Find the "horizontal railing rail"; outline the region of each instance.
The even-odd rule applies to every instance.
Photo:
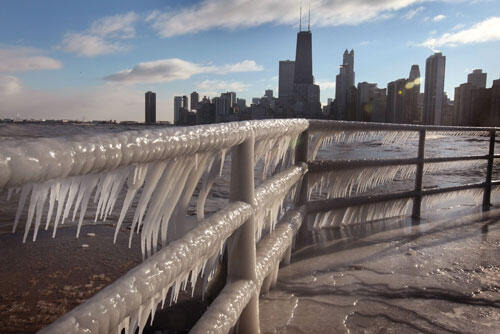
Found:
[[[339,121],[323,120],[309,120],[309,130],[313,132],[316,131],[342,130],[349,131],[420,131],[424,130],[427,131],[441,131],[445,132],[449,131],[468,132],[479,132],[500,131],[500,128],[496,127],[472,127],[448,126],[426,125],[412,125],[406,124],[386,123],[364,122]]]
[[[170,296],[170,302],[175,302],[180,289],[185,289],[213,269],[206,266],[206,262],[215,263],[226,251],[227,265],[226,285],[193,328],[192,333],[226,333],[233,328],[241,332],[259,332],[258,295],[268,291],[276,282],[280,263],[289,264],[294,237],[307,229],[306,216],[335,210],[404,199],[413,201],[412,217],[420,218],[422,197],[464,190],[483,189],[483,208],[490,206],[492,186],[500,186],[500,180],[492,180],[494,160],[500,158],[494,151],[497,128],[453,127],[293,119],[240,122],[202,126],[134,131],[104,135],[41,139],[20,141],[15,148],[11,142],[0,143],[0,190],[21,188],[20,202],[31,200],[24,237],[32,227],[31,220],[36,219],[34,239],[44,210],[45,198],[51,196],[47,224],[48,228],[52,210],[57,211],[54,229],[65,220],[74,202],[84,215],[88,199],[94,191],[99,200],[97,211],[104,217],[113,211],[117,195],[123,188],[126,193],[117,231],[137,192],[139,199],[131,228],[141,232],[141,247],[146,260],[97,294],[39,332],[44,333],[101,333],[142,330],[149,316],[153,319],[156,308]],[[415,166],[413,189],[409,191],[375,195],[359,194],[311,201],[309,195],[319,177],[347,171],[389,167],[393,166]],[[403,159],[368,159],[316,160],[314,156],[320,147],[331,138],[338,141],[364,138],[359,132],[391,133],[386,140],[398,142],[397,132],[415,132],[414,138],[418,140],[417,157]],[[173,237],[167,237],[167,228],[185,216],[191,198],[197,185],[202,182],[200,194],[206,196],[216,177],[221,174],[226,150],[230,154],[231,166],[229,191],[230,203],[208,218],[203,219],[204,198],[198,200],[198,222],[190,229]],[[425,189],[422,181],[428,164],[435,164],[474,160],[487,162],[485,181],[449,187]],[[489,136],[489,150],[487,155],[436,157],[425,157],[426,132],[448,132],[454,135]],[[264,171],[274,171],[256,188],[254,184],[254,173],[258,160],[264,163]],[[357,181],[353,178],[348,182],[350,187]]]

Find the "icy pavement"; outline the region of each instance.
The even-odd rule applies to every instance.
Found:
[[[347,229],[327,230],[314,237],[315,242],[299,249],[294,255],[291,265],[280,269],[277,287],[259,301],[262,333],[454,333],[459,332],[482,333],[500,333],[500,209],[485,213],[470,214],[446,221],[435,220],[412,226],[410,222],[399,222],[391,227],[385,223],[376,223],[363,227],[359,225]]]

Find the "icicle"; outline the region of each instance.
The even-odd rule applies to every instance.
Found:
[[[62,214],[65,201],[69,191],[70,186],[73,180],[69,179],[61,180],[61,184],[59,192],[57,194],[56,198],[57,204],[56,217],[54,223],[54,225],[52,237],[54,238],[56,235],[56,233],[60,218]]]
[[[14,188],[9,188],[7,193],[7,197],[6,199],[8,202],[11,198],[12,194],[14,190]]]
[[[20,218],[25,205],[25,204],[27,197],[31,191],[33,186],[30,184],[23,186],[21,191],[20,198],[17,209],[16,214],[14,225],[12,231],[13,234],[15,232]]]
[[[76,237],[78,238],[88,205],[91,195],[99,180],[99,176],[95,175],[90,175],[86,177],[85,176],[84,185],[84,191],[83,199],[81,203],[79,220],[78,224]]]

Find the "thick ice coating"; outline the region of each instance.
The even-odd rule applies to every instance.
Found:
[[[256,262],[257,282],[246,280],[240,280],[227,285],[193,328],[190,333],[203,333],[224,334],[230,332],[236,323],[241,313],[252,297],[259,291],[265,277],[274,272],[287,249],[292,243],[295,234],[298,230],[305,216],[305,208],[297,210],[291,210],[284,215],[277,227],[272,233],[264,237],[257,245],[257,257]]]
[[[273,230],[275,226],[285,198],[290,194],[293,199],[295,192],[295,188],[307,170],[307,166],[303,164],[299,166],[292,167],[275,175],[259,186],[255,191],[255,201],[256,208],[259,208],[256,213],[257,231],[257,240],[259,240],[262,233],[265,228]]]
[[[206,261],[219,252],[227,238],[250,217],[253,211],[250,205],[240,202],[234,202],[223,210],[215,214],[179,239],[159,251],[115,282],[43,330],[39,333],[107,333],[114,329],[118,332],[127,327],[127,333],[133,333],[137,327],[141,332],[150,313],[154,312],[158,303],[164,303],[168,292],[171,288],[171,298],[175,301],[181,286],[186,287],[190,278],[192,287],[196,283],[196,279],[205,266]]]
[[[153,162],[179,156],[211,151],[220,151],[234,146],[242,142],[254,132],[256,140],[274,138],[300,133],[308,128],[308,121],[300,118],[290,120],[272,120],[237,122],[187,127],[173,127],[86,136],[43,138],[35,140],[21,140],[14,145],[9,141],[0,142],[0,188],[5,187],[19,186],[31,182],[43,182],[51,179],[95,173],[112,170],[122,166],[128,166],[132,164]]]

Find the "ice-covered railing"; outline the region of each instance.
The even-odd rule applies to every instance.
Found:
[[[446,199],[451,199],[458,194],[467,195],[477,202],[481,198],[484,208],[489,207],[492,187],[500,183],[491,179],[494,159],[500,157],[494,154],[495,135],[498,128],[458,127],[411,125],[332,121],[315,121],[310,121],[308,140],[310,144],[309,165],[309,173],[306,179],[308,184],[307,188],[308,212],[316,215],[313,225],[316,229],[350,223],[357,223],[390,217],[408,215],[411,207],[413,217],[420,218],[422,198],[427,208],[431,208]],[[315,161],[316,156],[321,148],[326,149],[336,143],[348,143],[377,142],[378,152],[382,152],[384,145],[391,144],[403,145],[416,140],[415,146],[417,153],[414,158],[394,159],[385,158]],[[489,138],[488,155],[425,157],[426,133],[431,135],[458,136],[466,136],[480,138]],[[424,175],[456,168],[474,168],[486,165],[486,174],[483,182],[470,183],[457,186],[423,189],[422,182]],[[415,181],[414,190],[401,192],[392,192],[388,194],[374,194],[374,190],[391,182],[411,179]],[[311,201],[313,195],[317,200]]]
[[[54,238],[58,227],[76,220],[78,237],[86,212],[94,200],[95,220],[104,220],[113,213],[117,213],[115,241],[122,224],[130,224],[130,244],[134,233],[139,233],[142,252],[147,258],[143,263],[96,295],[43,330],[48,333],[97,333],[142,331],[148,318],[152,319],[159,304],[176,302],[180,290],[193,289],[199,278],[210,279],[222,253],[227,249],[229,256],[229,281],[238,278],[250,279],[257,284],[255,261],[255,245],[263,233],[267,236],[273,236],[276,222],[288,209],[294,206],[293,196],[297,185],[307,170],[304,164],[295,164],[295,147],[298,136],[308,128],[308,120],[284,120],[254,121],[194,127],[131,131],[111,134],[48,138],[35,141],[15,139],[0,143],[0,191],[5,191],[8,197],[18,192],[19,202],[13,232],[21,222],[25,222],[24,241],[31,232],[35,242],[38,230],[52,228]],[[213,183],[221,174],[226,154],[231,156],[230,205],[205,220],[204,204]],[[257,163],[262,168],[264,181],[254,192],[254,169]],[[186,215],[197,187],[196,217]],[[254,312],[250,310],[241,315],[241,322],[255,322]]]
[[[482,197],[485,209],[489,205],[492,186],[500,184],[491,180],[494,158],[495,128],[467,128],[303,120],[298,119],[241,122],[204,126],[133,131],[103,135],[13,141],[0,142],[0,188],[9,196],[19,192],[19,205],[13,228],[25,221],[25,240],[32,231],[34,240],[40,228],[53,228],[54,237],[58,226],[77,219],[77,236],[90,203],[95,200],[96,220],[105,219],[113,213],[117,214],[116,234],[122,224],[130,224],[130,243],[134,233],[139,233],[142,251],[147,259],[108,287],[43,330],[47,333],[76,333],[141,332],[148,318],[153,320],[157,308],[176,301],[180,290],[193,289],[197,282],[209,280],[222,254],[226,251],[228,271],[225,287],[193,329],[197,333],[224,333],[235,327],[236,331],[258,332],[258,296],[276,283],[279,263],[288,263],[295,234],[308,214],[316,215],[313,227],[320,228],[347,222],[360,222],[406,214],[411,206],[413,215],[418,218],[422,200],[430,206],[457,191],[467,192],[475,198]],[[367,140],[391,144],[418,140],[418,156],[405,159],[361,159],[314,161],[318,151],[333,143],[357,143]],[[428,132],[456,135],[490,136],[488,155],[425,158],[425,139]],[[422,189],[423,175],[465,161],[471,164],[487,162],[485,182],[435,189]],[[211,216],[205,218],[205,202],[214,183],[221,174],[226,156],[230,157],[229,204]],[[416,180],[412,191],[373,195],[370,191],[397,178]],[[189,216],[186,211],[194,202],[196,216]],[[262,179],[262,183],[256,188],[253,181]]]

